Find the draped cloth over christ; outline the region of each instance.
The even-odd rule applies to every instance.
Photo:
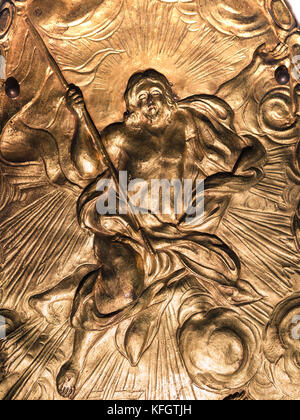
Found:
[[[99,312],[97,302],[97,291],[102,278],[97,273],[83,282],[77,292],[71,318],[74,326],[88,330],[101,330],[119,324],[119,336],[126,333],[121,329],[123,324],[126,331],[133,329],[136,322],[141,330],[145,330],[145,342],[143,346],[149,346],[159,325],[159,321],[166,307],[171,300],[176,288],[181,282],[190,278],[211,295],[219,303],[233,303],[232,296],[236,297],[238,302],[243,302],[243,297],[236,286],[240,273],[240,264],[237,255],[220,239],[215,234],[203,232],[203,226],[209,218],[217,227],[230,198],[221,193],[217,202],[218,211],[210,206],[203,223],[196,225],[181,223],[171,237],[160,238],[155,257],[149,255],[139,240],[139,235],[131,226],[127,216],[113,215],[104,216],[97,213],[96,206],[100,193],[96,191],[97,179],[82,195],[78,204],[79,219],[82,226],[92,231],[96,237],[113,237],[117,235],[131,245],[142,258],[146,278],[144,290],[136,301],[115,313],[103,315]],[[199,168],[199,172],[194,174],[196,178],[200,174],[205,178],[211,174],[232,171],[243,145],[243,139],[236,134],[233,124],[233,113],[226,103],[214,97],[205,95],[192,97],[178,103],[179,108],[186,109],[191,120],[191,124],[187,129],[187,145],[190,156]],[[213,203],[213,195],[209,195],[209,201]],[[153,230],[153,238],[158,234]],[[254,181],[249,178],[245,183]],[[141,323],[148,324],[141,327]]]

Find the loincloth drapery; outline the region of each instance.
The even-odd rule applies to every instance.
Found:
[[[99,313],[96,300],[97,282],[101,281],[101,276],[96,272],[88,276],[82,283],[77,291],[73,307],[72,320],[74,327],[89,330],[102,330],[117,325],[123,321],[136,316],[151,307],[156,306],[159,312],[163,311],[172,298],[177,286],[184,281],[191,278],[208,291],[219,305],[229,303],[232,295],[239,294],[236,284],[239,278],[240,271],[238,258],[230,248],[215,236],[202,234],[192,234],[170,240],[161,241],[161,245],[154,256],[144,255],[145,271],[147,279],[144,291],[134,302],[117,312],[107,315]],[[154,310],[151,315],[155,316]]]
[[[104,315],[99,312],[97,301],[97,290],[101,289],[101,268],[85,278],[78,289],[75,298],[71,317],[73,328],[91,331],[104,331],[116,327],[115,342],[120,352],[135,366],[139,361],[143,353],[151,344],[159,330],[162,316],[177,291],[183,290],[183,284],[193,284],[193,288],[198,288],[215,303],[215,307],[220,307],[252,303],[261,298],[247,282],[240,280],[240,261],[236,254],[220,239],[214,235],[197,231],[196,225],[190,232],[188,226],[182,227],[178,226],[170,235],[152,231],[149,236],[155,250],[155,255],[149,253],[142,242],[139,233],[131,226],[129,218],[118,215],[103,216],[98,214],[96,210],[96,204],[99,194],[95,193],[94,187],[90,187],[89,191],[83,194],[78,207],[80,224],[95,234],[95,251],[97,247],[97,238],[105,237],[114,242],[125,243],[141,256],[143,263],[145,276],[144,283],[144,288],[139,296],[130,304],[116,312]]]
[[[145,288],[139,297],[133,302],[117,312],[106,315],[99,313],[97,306],[97,290],[101,281],[101,276],[98,271],[90,275],[83,281],[76,294],[72,314],[72,324],[75,328],[91,331],[104,331],[116,327],[115,338],[116,345],[121,354],[134,366],[138,364],[146,349],[150,347],[159,330],[163,314],[176,293],[184,283],[190,282],[214,302],[216,307],[224,306],[231,307],[236,304],[251,303],[258,299],[257,295],[247,282],[242,282],[248,286],[242,291],[239,287],[240,265],[238,257],[227,245],[214,235],[199,233],[182,233],[178,231],[178,235],[169,239],[161,237],[155,247],[156,251],[155,255],[150,255],[135,237],[129,239],[129,244],[132,239],[132,246],[141,256],[144,263],[145,281]],[[111,224],[115,226],[122,222],[121,217],[111,216],[119,220]]]

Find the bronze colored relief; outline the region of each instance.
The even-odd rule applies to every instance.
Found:
[[[300,149],[299,142],[300,72],[300,31],[286,0],[78,0],[3,0],[0,4],[0,131],[0,340],[0,398],[4,400],[71,399],[103,400],[300,399],[300,294]]]

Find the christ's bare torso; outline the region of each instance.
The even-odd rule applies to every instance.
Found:
[[[129,130],[124,123],[115,124],[104,130],[103,135],[104,142],[118,169],[123,171],[127,171],[131,180],[142,180],[148,183],[148,187],[149,201],[151,198],[151,182],[154,180],[167,180],[171,182],[175,180],[179,180],[190,179],[194,181],[195,177],[205,179],[203,174],[193,160],[189,159],[189,142],[195,141],[196,131],[189,111],[181,110],[177,110],[172,113],[170,120],[166,126],[161,129],[147,130],[136,132]],[[173,210],[170,214],[159,214],[158,219],[165,223],[173,223],[183,215],[175,214]],[[174,211],[174,197],[171,193],[171,207]]]
[[[145,131],[139,135],[127,137],[125,141],[124,148],[128,156],[127,166],[130,173],[133,178],[141,178],[146,180],[157,179],[181,179],[185,177],[184,170],[184,160],[186,149],[186,145],[185,126],[184,122],[179,120],[178,115],[173,115],[171,123],[163,130],[153,133]]]

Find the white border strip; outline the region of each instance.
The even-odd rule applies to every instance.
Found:
[[[288,0],[290,5],[293,10],[294,14],[296,17],[299,24],[300,24],[300,0]]]

